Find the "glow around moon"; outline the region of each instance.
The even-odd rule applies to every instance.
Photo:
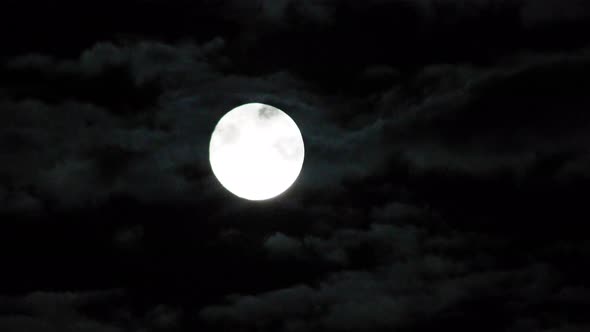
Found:
[[[284,112],[272,106],[258,103],[250,103],[235,108],[224,115],[217,124],[211,138],[209,151],[210,162],[213,172],[221,184],[228,190],[239,197],[250,200],[266,200],[279,195],[289,188],[296,180],[302,168],[304,157],[304,142],[299,129],[294,121]]]

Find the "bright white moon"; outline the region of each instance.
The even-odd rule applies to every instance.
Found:
[[[224,115],[217,124],[211,138],[209,151],[210,162],[213,172],[222,185],[228,190],[239,197],[250,200],[264,200],[272,198],[284,192],[295,182],[302,168],[304,157],[304,145],[302,136],[295,122],[284,112],[272,106],[258,103],[249,103],[235,108]]]

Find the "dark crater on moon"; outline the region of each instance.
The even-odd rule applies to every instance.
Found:
[[[262,106],[258,111],[258,115],[260,118],[267,119],[271,118],[279,114],[279,110],[273,107],[269,106]]]

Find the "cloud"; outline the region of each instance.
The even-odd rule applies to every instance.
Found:
[[[133,179],[128,172],[140,171],[136,163],[149,157],[148,152],[158,146],[169,134],[157,129],[149,129],[146,124],[132,125],[125,128],[124,121],[110,114],[105,109],[91,105],[69,102],[54,106],[35,101],[9,102],[4,101],[0,115],[8,125],[0,133],[2,137],[11,137],[20,141],[11,155],[4,155],[0,173],[6,177],[11,193],[26,190],[32,198],[42,200],[56,200],[61,205],[70,207],[90,205],[105,199],[110,193],[118,190],[125,191],[131,189]],[[119,156],[112,156],[120,151]]]
[[[302,245],[300,241],[292,238],[284,234],[279,232],[269,237],[264,243],[264,247],[268,250],[271,255],[280,257],[291,256],[296,256],[300,254],[302,249]]]
[[[181,310],[165,305],[158,305],[150,311],[146,313],[145,318],[149,325],[156,331],[177,331],[182,319],[183,313]]]
[[[335,273],[315,285],[300,285],[256,295],[233,296],[229,298],[229,304],[221,306],[210,306],[201,311],[201,318],[213,323],[223,321],[225,326],[256,326],[260,331],[275,330],[288,331],[293,325],[299,325],[312,330],[348,331],[390,329],[412,326],[420,326],[423,322],[435,319],[449,311],[460,310],[475,311],[483,309],[465,307],[467,302],[478,298],[485,299],[489,290],[496,289],[502,284],[513,284],[496,295],[506,299],[511,298],[531,279],[536,279],[540,268],[532,266],[518,270],[503,271],[501,270],[464,273],[463,267],[452,259],[433,256],[410,256],[404,261],[396,261],[368,271],[352,270]],[[530,305],[531,299],[517,297],[514,301],[518,301],[525,305]]]
[[[172,45],[156,42],[117,43],[109,42],[101,42],[83,51],[76,60],[62,60],[39,54],[30,54],[9,59],[3,67],[3,80],[6,84],[8,97],[35,99],[58,104],[64,100],[92,103],[104,107],[113,112],[124,114],[145,112],[156,105],[159,97],[164,90],[182,86],[194,85],[216,78],[215,67],[226,42],[220,38],[215,38],[209,42],[198,46],[191,43]]]
[[[390,81],[390,88],[367,95],[343,95],[312,87],[305,79],[285,70],[256,76],[224,72],[216,62],[226,46],[222,38],[201,45],[187,44],[170,45],[152,42],[121,45],[102,43],[88,49],[77,60],[58,60],[41,56],[18,57],[9,62],[8,70],[25,70],[50,76],[71,73],[99,82],[102,73],[115,65],[126,69],[134,89],[154,81],[158,88],[158,97],[149,104],[137,106],[133,112],[117,112],[117,104],[96,105],[89,99],[72,97],[57,103],[33,96],[22,99],[14,95],[2,102],[3,123],[11,123],[0,132],[1,142],[14,153],[3,155],[0,177],[4,178],[6,207],[28,206],[37,210],[54,201],[63,207],[97,206],[117,194],[129,195],[141,201],[178,201],[213,199],[223,193],[209,170],[207,154],[209,135],[217,120],[227,111],[240,104],[253,101],[271,104],[285,110],[299,125],[307,148],[303,171],[293,190],[293,198],[300,192],[318,195],[329,188],[331,198],[358,189],[362,179],[389,177],[381,190],[406,195],[408,179],[419,181],[424,172],[439,171],[468,175],[489,175],[507,169],[520,177],[561,151],[573,151],[560,173],[579,176],[585,172],[578,170],[582,160],[588,125],[583,116],[586,105],[590,103],[585,93],[589,84],[584,73],[589,58],[585,51],[569,54],[527,54],[507,59],[503,64],[488,68],[459,65],[428,66],[412,75]],[[394,184],[390,182],[392,167],[398,167],[400,179]],[[204,192],[200,189],[204,185],[214,189]]]
[[[10,332],[25,331],[38,332],[66,331],[111,332],[117,332],[125,330],[121,322],[106,322],[86,316],[83,312],[83,307],[94,302],[100,302],[117,295],[117,292],[77,293],[58,293],[36,292],[20,298],[3,297],[3,303],[10,303],[9,309],[13,310],[17,309],[16,312],[0,315],[0,330]]]
[[[6,68],[12,75],[5,79],[23,80],[9,89],[0,114],[4,123],[11,123],[0,131],[1,142],[14,152],[0,157],[5,159],[0,172],[12,193],[29,187],[27,194],[37,201],[54,202],[65,208],[99,205],[113,195],[130,195],[142,201],[181,201],[188,196],[192,199],[217,194],[213,191],[205,193],[198,189],[204,183],[214,184],[215,180],[210,173],[207,157],[209,135],[216,122],[225,112],[242,103],[254,101],[272,104],[288,112],[303,131],[309,156],[306,160],[307,173],[300,181],[304,186],[317,187],[330,183],[336,184],[349,175],[369,172],[359,160],[351,164],[352,156],[361,153],[376,159],[377,150],[363,150],[363,144],[367,144],[366,131],[350,132],[331,121],[327,114],[346,105],[344,100],[325,103],[318,94],[306,88],[306,83],[285,71],[259,76],[223,74],[214,62],[224,46],[224,40],[216,39],[199,47],[191,44],[171,45],[151,42],[123,45],[100,43],[83,52],[77,60],[59,60],[39,55],[20,56],[9,61]],[[147,85],[156,84],[157,92],[148,103],[128,105],[121,98],[110,103],[108,98],[63,90],[47,99],[43,88],[25,95],[15,92],[20,84],[41,75],[58,81],[71,76],[80,77],[100,94],[103,89],[121,95],[104,77],[113,68],[120,72],[116,78],[127,77],[126,89],[137,92]],[[328,156],[349,161],[334,169],[334,160],[327,160]],[[17,73],[28,73],[28,79],[23,79]],[[316,159],[322,153],[325,157]]]
[[[410,226],[406,227],[395,227],[391,225],[375,224],[371,224],[369,229],[365,231],[356,229],[340,229],[334,230],[328,239],[323,238],[311,235],[304,238],[303,242],[306,248],[327,262],[334,263],[341,265],[363,265],[370,264],[376,260],[389,259],[390,255],[399,255],[412,254],[416,249],[416,230]],[[367,252],[362,251],[367,248],[371,249]]]
[[[577,282],[547,260],[547,241],[541,241],[537,247],[531,233],[526,246],[521,237],[505,237],[511,232],[488,233],[474,226],[475,231],[464,231],[457,220],[440,220],[427,209],[423,210],[406,204],[388,202],[382,205],[376,204],[369,218],[373,222],[367,227],[346,228],[339,217],[329,218],[330,228],[319,231],[324,235],[311,234],[297,235],[274,234],[264,244],[265,249],[273,253],[288,247],[287,254],[279,257],[284,261],[307,260],[333,263],[329,272],[283,287],[258,293],[234,294],[226,298],[226,303],[207,306],[200,313],[200,318],[213,326],[236,329],[255,328],[260,331],[355,331],[404,329],[429,330],[437,326],[459,324],[466,328],[477,328],[481,321],[488,321],[490,330],[526,330],[526,326],[534,326],[537,330],[550,329],[557,322],[567,322],[570,317],[577,317],[573,311],[564,311],[558,308],[578,306],[583,296],[571,296],[584,290],[571,288]],[[552,312],[552,319],[537,315],[539,308]],[[552,238],[548,242],[557,243],[560,239]],[[360,204],[350,208],[363,209]],[[480,223],[476,218],[471,223]],[[580,328],[574,323],[571,328]]]
[[[584,73],[588,59],[586,51],[573,55],[541,56],[518,59],[516,64],[484,70],[470,70],[461,66],[444,69],[426,68],[423,74],[418,76],[416,86],[420,89],[428,88],[426,96],[420,97],[419,102],[405,109],[395,111],[385,124],[389,139],[400,154],[419,169],[432,167],[471,172],[482,172],[502,168],[532,168],[539,158],[562,151],[584,151],[583,143],[589,139],[586,135],[589,124],[583,117],[589,101],[585,92],[590,85]],[[386,103],[395,105],[395,97],[382,99]],[[410,91],[397,98],[411,97]],[[385,105],[378,108],[386,109]]]
[[[242,13],[268,20],[274,24],[285,24],[291,19],[290,15],[298,15],[296,17],[314,22],[327,24],[332,23],[336,10],[349,7],[359,11],[365,11],[374,8],[395,8],[408,7],[420,12],[425,16],[450,14],[439,10],[445,6],[449,9],[453,8],[457,16],[479,15],[486,10],[506,8],[513,8],[521,13],[525,25],[530,26],[550,21],[557,21],[577,19],[583,18],[590,13],[590,9],[583,1],[575,0],[567,0],[563,1],[551,0],[536,1],[532,0],[509,0],[501,2],[490,0],[473,0],[468,2],[453,0],[429,0],[409,1],[369,0],[362,3],[344,2],[329,0],[283,0],[279,1],[260,1],[253,5],[246,5],[236,2],[231,3],[231,7],[239,9]]]
[[[562,21],[573,21],[587,19],[590,15],[590,7],[587,2],[578,0],[558,1],[554,0],[536,1],[530,0],[525,2],[522,14],[524,23],[527,26],[532,26]]]
[[[508,0],[504,1],[484,0],[459,1],[455,0],[423,0],[418,2],[422,8],[431,14],[436,6],[447,5],[455,5],[460,11],[462,7],[466,14],[470,12],[474,14],[479,10],[493,9],[497,10],[503,7],[513,8],[519,11],[524,25],[528,28],[534,27],[538,25],[553,22],[557,22],[579,20],[586,18],[590,15],[590,8],[586,2],[578,0],[566,0],[562,1],[556,0]]]
[[[41,215],[46,208],[69,210],[99,207],[118,195],[147,203],[130,226],[115,225],[105,241],[117,248],[117,264],[127,263],[122,251],[149,248],[170,243],[179,255],[165,264],[188,274],[230,277],[232,296],[201,308],[199,317],[216,329],[273,331],[430,330],[453,324],[470,330],[577,331],[583,316],[570,308],[585,306],[586,287],[579,284],[588,275],[577,267],[589,253],[578,238],[584,208],[571,208],[585,198],[576,192],[588,177],[588,52],[513,55],[483,66],[451,62],[419,68],[399,65],[412,52],[407,41],[422,42],[403,21],[407,19],[424,28],[429,24],[428,3],[372,1],[348,3],[352,19],[343,19],[335,1],[261,1],[261,20],[242,32],[257,37],[249,44],[267,57],[235,47],[230,39],[216,38],[206,43],[100,42],[69,61],[40,54],[15,57],[2,68],[0,114],[0,209],[5,213]],[[289,193],[268,206],[230,200],[210,172],[207,152],[210,133],[218,119],[234,106],[252,101],[274,104],[294,118],[303,132],[307,153],[302,175]],[[19,298],[1,298],[0,331],[68,331],[68,327],[81,331],[174,330],[183,322],[185,312],[167,304],[139,310],[116,306],[105,315],[95,315],[87,306],[110,307],[111,295],[42,292]],[[148,284],[170,281],[198,306],[225,291],[224,287],[210,287],[211,276],[198,283],[181,273],[163,277],[158,265],[149,265]],[[206,214],[207,225],[172,227],[164,232],[150,224],[152,208],[171,202],[185,205],[193,214],[170,213],[185,221]],[[202,253],[211,267],[193,271],[183,258],[185,252]],[[318,34],[317,38],[283,38],[291,48],[258,47],[276,39],[273,32],[299,37]],[[544,9],[526,7],[536,24],[550,19]],[[338,76],[305,62],[311,51],[314,62],[344,71]],[[456,2],[470,19],[477,18],[478,11]],[[202,234],[206,247],[201,247],[191,234]],[[277,31],[258,34],[266,26],[278,26]],[[403,56],[394,58],[385,45]],[[88,246],[104,241],[97,235]],[[218,257],[228,258],[218,270]],[[332,54],[321,54],[324,48],[337,50]],[[383,18],[369,20],[377,10]],[[579,270],[574,278],[563,271]],[[344,28],[333,35],[329,27]],[[264,62],[263,71],[254,61]]]
[[[372,224],[369,229],[365,231],[356,229],[334,229],[327,238],[316,235],[307,235],[300,239],[277,233],[269,237],[264,243],[265,249],[274,257],[286,259],[291,258],[296,258],[312,260],[319,258],[322,262],[344,266],[352,264],[367,264],[377,258],[387,257],[392,254],[400,255],[415,250],[415,236],[410,228],[399,228],[382,224]],[[371,248],[369,255],[358,255],[366,246]]]
[[[337,1],[331,0],[280,0],[276,1],[268,0],[257,1],[256,3],[246,3],[234,0],[230,2],[229,6],[234,12],[241,13],[235,16],[238,20],[258,20],[259,23],[272,24],[276,26],[287,25],[292,24],[295,19],[298,23],[307,23],[326,24],[330,22],[333,14],[332,11],[336,8]]]
[[[0,330],[8,332],[30,331],[35,332],[71,331],[98,332],[150,331],[171,330],[176,329],[180,320],[180,313],[177,309],[162,305],[147,308],[143,313],[131,314],[128,299],[128,294],[120,290],[104,290],[91,292],[51,292],[39,291],[20,296],[1,296]]]
[[[206,152],[209,129],[213,127],[217,117],[232,106],[231,100],[226,106],[211,105],[210,100],[223,96],[223,92],[215,93],[207,92],[217,84],[231,86],[233,80],[213,71],[207,57],[223,48],[223,40],[216,39],[202,46],[186,45],[174,46],[152,42],[121,46],[108,43],[101,43],[84,52],[78,60],[58,60],[38,55],[18,57],[7,63],[7,70],[12,73],[30,73],[30,80],[37,75],[50,77],[59,86],[60,78],[72,76],[80,77],[97,90],[89,95],[63,90],[49,100],[30,89],[25,99],[17,93],[19,82],[8,90],[9,97],[3,101],[0,115],[7,124],[0,133],[1,142],[13,151],[13,155],[1,155],[5,160],[0,173],[9,185],[10,191],[17,191],[21,188],[33,188],[28,194],[34,199],[55,200],[64,207],[87,206],[105,201],[111,194],[124,193],[139,194],[145,199],[167,199],[159,193],[169,193],[174,199],[196,190],[194,181],[210,181]],[[100,85],[105,84],[103,77],[113,68],[120,68],[133,81],[126,87],[137,92],[146,84],[156,83],[159,87],[157,97],[162,93],[172,95],[159,102],[151,96],[151,103],[131,105],[133,112],[121,111],[119,103],[99,96],[104,89],[122,96],[126,91],[119,91],[107,81],[108,89]]]
[[[141,225],[134,225],[136,226],[123,228],[117,231],[114,236],[113,239],[114,244],[119,248],[123,249],[132,250],[138,248],[141,244],[142,241],[145,234],[144,229]]]
[[[392,221],[398,223],[406,219],[414,219],[423,217],[427,212],[415,206],[398,202],[392,202],[382,206],[374,208],[371,213],[371,217],[383,221]]]

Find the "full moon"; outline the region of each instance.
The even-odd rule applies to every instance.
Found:
[[[259,103],[248,103],[235,108],[224,115],[217,124],[212,135],[209,148],[209,158],[213,172],[221,184],[229,191],[239,197],[250,200],[265,200],[278,196],[289,188],[296,180],[303,166],[304,154],[304,142],[300,131],[295,122],[284,112],[272,106]]]

